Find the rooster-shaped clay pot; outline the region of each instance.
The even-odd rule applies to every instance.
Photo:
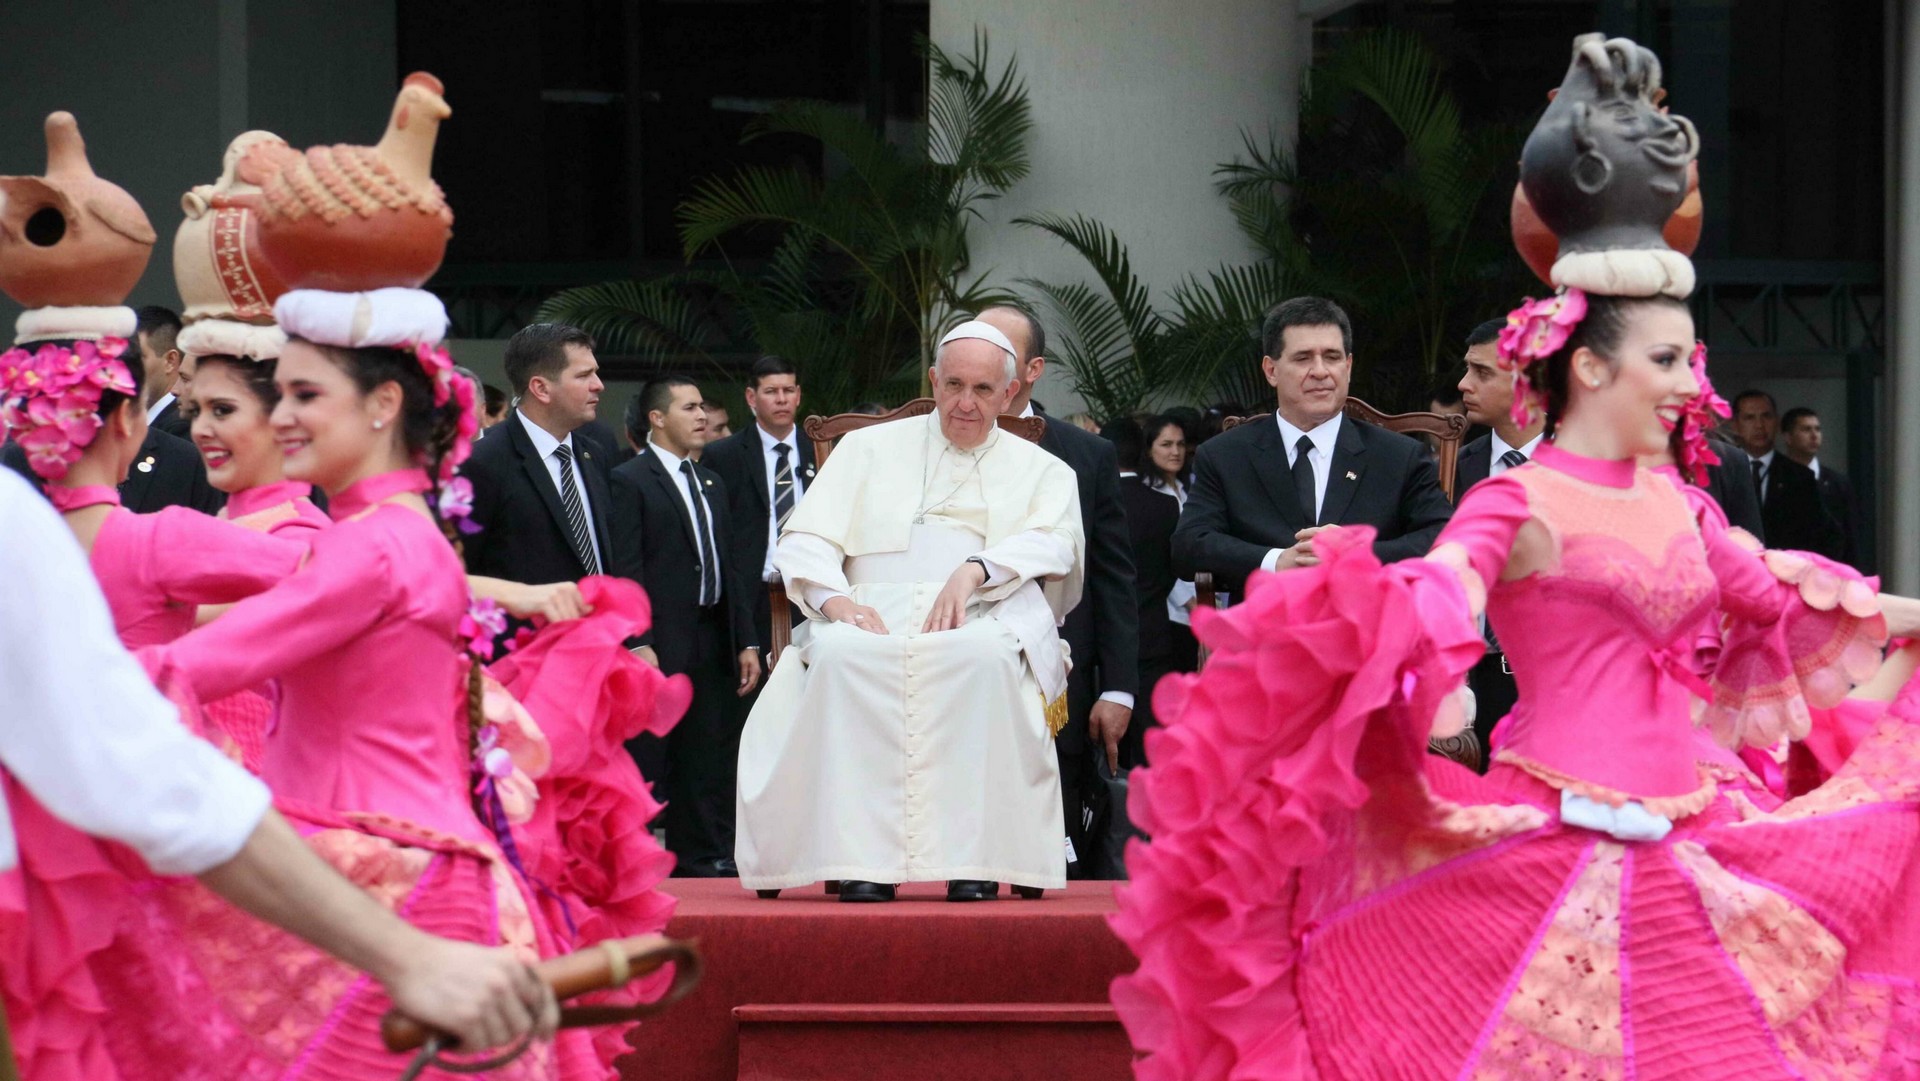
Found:
[[[137,283],[149,259],[157,235],[136,200],[122,188],[94,174],[74,115],[60,110],[46,118],[47,166],[45,176],[0,176],[0,289],[26,308],[111,306],[120,304]]]
[[[286,141],[266,131],[248,131],[233,139],[225,153],[222,174],[214,184],[194,186],[181,200],[185,217],[176,234],[173,252],[175,278],[183,303],[183,320],[190,325],[207,318],[266,324],[273,322],[273,302],[289,288],[266,259],[261,242],[257,210],[261,195],[260,188],[237,177],[240,160],[255,146],[270,145],[286,150]]]
[[[288,287],[350,292],[390,286],[419,287],[439,268],[451,233],[452,213],[430,171],[439,123],[451,115],[439,79],[419,71],[404,79],[384,135],[376,147],[324,146],[297,153],[282,143],[262,141],[248,148],[239,164],[239,178],[260,188],[258,211],[260,246],[273,271]]]

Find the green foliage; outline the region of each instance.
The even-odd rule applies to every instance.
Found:
[[[863,397],[907,397],[931,361],[938,337],[956,316],[1010,298],[970,268],[969,229],[983,207],[1028,174],[1027,140],[1032,124],[1026,89],[1012,60],[993,74],[985,34],[977,32],[970,54],[956,58],[924,41],[931,72],[926,130],[915,146],[899,147],[845,108],[818,101],[783,102],[749,127],[745,139],[797,135],[818,142],[830,165],[824,178],[798,166],[748,168],[705,182],[678,208],[677,221],[686,258],[718,258],[725,270],[690,269],[650,280],[610,283],[563,291],[543,305],[540,317],[577,323],[614,348],[657,360],[709,362],[724,342],[748,342],[755,351],[780,353],[802,365],[810,408],[840,408]],[[766,265],[747,270],[731,261],[726,244],[747,231],[776,229],[781,241]]]

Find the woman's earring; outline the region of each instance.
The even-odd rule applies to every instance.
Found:
[[[372,422],[372,426],[374,430],[380,430],[384,428],[384,420],[377,419]]]

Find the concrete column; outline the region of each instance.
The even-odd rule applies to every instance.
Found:
[[[1073,3],[1037,4],[1027,0],[931,0],[930,37],[953,55],[969,51],[976,26],[986,29],[996,63],[1015,56],[1028,87],[1035,125],[1030,144],[1033,172],[975,226],[974,271],[989,270],[1002,285],[1024,276],[1059,281],[1091,280],[1083,262],[1047,234],[1007,223],[1028,213],[1084,214],[1108,224],[1128,246],[1136,269],[1161,299],[1183,276],[1251,257],[1225,201],[1214,192],[1212,170],[1241,151],[1243,129],[1263,139],[1270,129],[1290,144],[1297,124],[1299,79],[1311,53],[1311,24],[1294,0],[1077,0]],[[1064,386],[1044,388],[1042,399],[1060,412]]]
[[[1881,569],[1889,590],[1909,595],[1920,589],[1920,0],[1894,0],[1889,5],[1888,38],[1897,44],[1889,51],[1889,160],[1897,171],[1888,189],[1889,335],[1891,344],[1888,377],[1891,416],[1884,428],[1889,434],[1890,444],[1884,486]]]

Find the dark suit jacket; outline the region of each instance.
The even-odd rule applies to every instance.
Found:
[[[1292,547],[1297,532],[1314,524],[1302,516],[1277,421],[1263,417],[1230,430],[1203,443],[1196,458],[1194,476],[1173,544],[1174,569],[1183,579],[1204,570],[1214,575],[1218,589],[1239,595],[1249,574],[1259,568],[1269,550]],[[1438,483],[1436,466],[1424,442],[1348,418],[1343,420],[1331,466],[1319,524],[1368,525],[1376,528],[1375,554],[1384,562],[1425,555],[1451,514],[1451,506]]]
[[[210,485],[200,454],[190,443],[151,426],[119,491],[123,505],[136,513],[150,513],[169,506],[183,506],[215,515],[225,504],[225,495]],[[45,485],[31,470],[24,451],[16,442],[8,441],[0,450],[0,462],[43,490]]]
[[[1491,451],[1491,434],[1484,434],[1462,445],[1456,460],[1455,491],[1455,505],[1473,485],[1488,479],[1492,462]]]
[[[724,557],[753,583],[751,603],[758,643],[763,647],[770,645],[770,604],[766,589],[757,584],[768,554],[768,524],[773,516],[768,469],[757,424],[752,424],[706,447],[699,462],[720,477],[728,492],[733,537]],[[794,448],[793,465],[802,483],[801,499],[817,473],[812,443],[796,426],[787,441]]]
[[[654,646],[664,672],[685,673],[695,663],[700,593],[699,550],[696,528],[682,496],[684,476],[669,473],[655,454],[645,452],[611,472],[612,573],[633,579],[646,590],[652,605],[653,626],[635,644]],[[758,564],[745,571],[730,558],[732,529],[725,482],[704,465],[695,464],[696,476],[703,482],[722,574],[720,603],[727,610],[733,653],[758,644],[754,634],[750,597],[758,591]]]
[[[1705,488],[1727,516],[1731,525],[1745,530],[1763,543],[1767,541],[1765,525],[1759,500],[1751,480],[1750,460],[1744,452],[1731,444],[1715,439],[1708,439],[1711,446],[1721,459],[1721,464],[1707,467],[1708,478]]]
[[[1180,514],[1179,501],[1171,494],[1148,487],[1140,477],[1121,477],[1118,488],[1125,512],[1134,567],[1134,583],[1138,615],[1139,657],[1143,660],[1167,658],[1174,650],[1174,635],[1167,605],[1167,595],[1177,580],[1172,567],[1171,542]],[[1142,688],[1142,693],[1151,693],[1151,688]]]
[[[1775,453],[1768,473],[1761,508],[1765,531],[1764,541],[1771,548],[1825,553],[1838,547],[1839,525],[1829,514],[1820,494],[1818,483],[1810,468],[1793,461],[1781,453]],[[1751,490],[1751,462],[1747,462],[1749,486]]]
[[[1060,635],[1069,643],[1076,671],[1097,672],[1094,695],[1114,691],[1138,695],[1138,607],[1134,590],[1134,569],[1125,510],[1120,497],[1117,455],[1113,443],[1061,420],[1045,416],[1045,429],[1039,445],[1071,467],[1076,475],[1085,544],[1085,583],[1081,601],[1067,616]]]
[[[1842,473],[1822,463],[1816,481],[1826,510],[1837,526],[1837,535],[1831,549],[1820,553],[1864,571],[1860,541],[1860,518],[1858,506],[1850,480]]]
[[[533,584],[580,580],[587,572],[572,543],[559,490],[546,462],[540,458],[517,412],[510,412],[506,420],[492,428],[487,438],[475,441],[471,455],[460,471],[474,486],[473,520],[483,530],[462,540],[468,572]],[[603,572],[610,572],[611,564],[607,452],[587,438],[573,439]]]
[[[150,423],[150,428],[158,428],[181,439],[190,440],[190,423],[181,412],[177,398],[168,403]]]

